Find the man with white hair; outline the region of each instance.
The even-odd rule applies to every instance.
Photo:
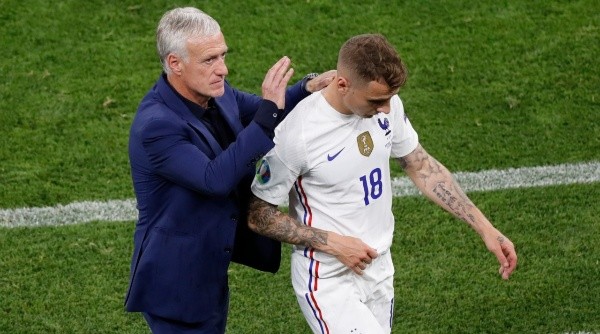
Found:
[[[262,84],[262,97],[240,91],[230,86],[226,79],[228,69],[225,63],[228,48],[218,23],[200,10],[188,7],[174,9],[164,14],[157,27],[157,48],[164,72],[140,103],[131,127],[129,142],[129,153],[132,178],[139,214],[135,229],[130,281],[125,303],[127,311],[142,312],[153,333],[225,333],[229,296],[227,269],[232,260],[264,271],[277,272],[280,262],[280,243],[258,235],[249,230],[245,221],[250,186],[255,164],[273,145],[273,131],[293,106],[309,94],[326,86],[332,79],[335,71],[309,76],[289,88],[287,84],[293,74],[289,58],[283,57],[268,71]]]

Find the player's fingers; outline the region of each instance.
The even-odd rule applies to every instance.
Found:
[[[508,262],[506,258],[502,252],[495,252],[495,254],[497,258],[498,262],[499,262],[501,267],[504,268],[508,266]]]
[[[367,255],[372,259],[373,259],[377,258],[379,254],[378,254],[376,250],[372,248],[369,248],[367,251]]]
[[[363,263],[362,268],[360,264],[359,264],[353,267],[352,268],[352,269],[356,274],[361,275],[363,274],[363,271],[365,268]]]
[[[508,279],[512,273],[516,268],[517,264],[517,257],[515,252],[511,252],[507,257],[508,262],[508,266],[502,267],[503,271],[502,273],[503,279]]]

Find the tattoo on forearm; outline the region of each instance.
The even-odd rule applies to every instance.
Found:
[[[458,217],[471,225],[475,223],[475,216],[471,213],[475,206],[460,187],[446,168],[434,158],[431,156],[419,145],[412,153],[399,159],[402,168],[409,172],[414,172],[413,175],[417,177],[425,188],[429,188],[438,199],[445,206],[447,210],[453,213]]]
[[[249,212],[249,222],[255,231],[258,233],[279,241],[299,245],[304,245],[309,247],[318,248],[323,245],[327,245],[327,233],[318,229],[305,226],[296,220],[278,210],[277,207],[253,196],[250,201]]]
[[[473,204],[459,187],[458,187],[453,180],[449,185],[444,180],[434,185],[433,192],[443,204],[445,204],[449,211],[453,212],[458,217],[466,221],[467,223],[471,224],[475,223],[475,217],[469,212],[474,206]]]

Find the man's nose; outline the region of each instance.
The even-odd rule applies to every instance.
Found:
[[[389,100],[388,102],[381,106],[377,108],[377,111],[385,114],[389,114],[391,110]]]
[[[228,75],[228,69],[225,63],[225,62],[224,58],[221,58],[215,70],[215,72],[217,75],[224,76]]]

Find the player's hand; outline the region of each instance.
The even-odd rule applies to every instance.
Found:
[[[287,85],[294,72],[293,68],[290,68],[291,60],[286,56],[284,56],[270,68],[265,77],[261,87],[262,89],[262,95],[264,99],[269,100],[275,103],[279,109],[284,109],[285,105],[285,96]]]
[[[306,83],[306,89],[307,91],[312,93],[320,90],[324,88],[330,84],[336,76],[337,72],[336,70],[331,70],[326,72],[325,72],[310,80]]]
[[[503,279],[508,280],[510,276],[517,266],[517,256],[514,245],[510,240],[498,231],[494,229],[494,232],[486,234],[483,238],[487,248],[495,255],[500,264],[499,273]]]
[[[328,238],[328,245],[332,249],[325,251],[330,254],[333,255],[341,262],[356,273],[362,275],[363,270],[378,256],[377,251],[366,244],[360,239],[354,237],[344,236],[330,232]]]

